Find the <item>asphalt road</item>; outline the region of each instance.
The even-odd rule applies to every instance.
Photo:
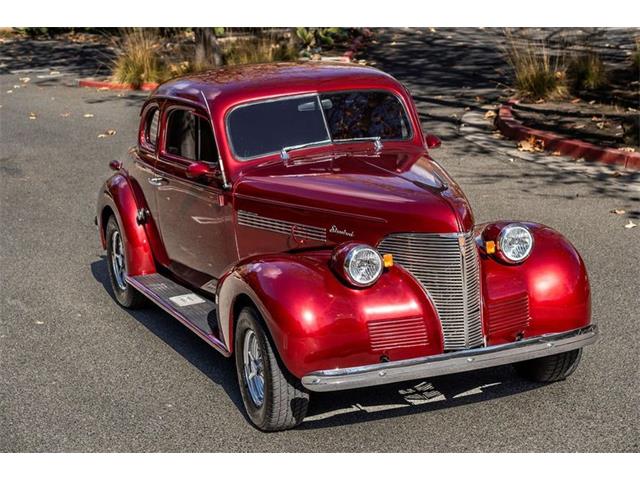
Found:
[[[10,73],[34,63],[12,54],[15,46],[0,45],[0,414],[0,451],[638,451],[640,434],[639,406],[640,228],[624,229],[629,218],[640,224],[640,176],[612,170],[585,167],[557,158],[519,155],[510,142],[496,139],[483,128],[468,130],[462,116],[483,111],[473,99],[480,94],[490,97],[495,81],[480,74],[484,67],[463,62],[485,53],[486,67],[493,62],[483,40],[466,46],[469,35],[436,33],[431,36],[399,32],[385,37],[365,55],[405,82],[418,100],[425,127],[443,136],[444,144],[434,155],[462,185],[474,206],[477,222],[501,218],[534,220],[559,229],[580,249],[589,270],[593,293],[593,319],[601,326],[602,341],[586,350],[580,367],[568,381],[542,386],[520,380],[506,367],[393,386],[314,396],[308,419],[295,431],[265,434],[254,429],[244,418],[232,363],[222,358],[180,324],[156,308],[133,312],[119,308],[109,293],[105,260],[93,222],[98,187],[109,174],[108,161],[122,157],[134,140],[142,96],[67,87],[78,70],[59,60],[52,78],[44,57],[37,55],[37,71]],[[443,69],[448,63],[449,81],[434,69],[437,63]],[[107,129],[116,129],[116,135],[98,138]],[[625,215],[610,214],[611,209],[625,209]],[[42,45],[21,46],[28,53]]]

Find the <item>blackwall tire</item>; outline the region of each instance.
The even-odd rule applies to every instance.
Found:
[[[254,308],[246,307],[240,313],[236,323],[234,347],[238,381],[246,413],[252,423],[259,429],[265,431],[279,431],[293,428],[301,423],[307,412],[309,401],[309,394],[302,386],[299,380],[286,370],[278,357],[259,314]],[[260,381],[252,388],[251,384],[261,372],[263,379],[262,397],[260,395]],[[253,363],[246,361],[248,351],[252,351]],[[256,362],[256,353],[261,358]],[[251,378],[251,370],[255,374]],[[251,367],[255,364],[256,368]]]
[[[146,298],[125,281],[126,272],[125,239],[114,216],[110,216],[106,226],[105,237],[107,241],[107,261],[111,286],[116,300],[121,306],[130,309],[135,309],[143,307],[147,304]]]
[[[528,380],[536,382],[546,383],[559,381],[565,379],[575,371],[580,361],[582,353],[582,349],[578,349],[550,356],[538,358],[514,364],[514,368],[519,375]]]

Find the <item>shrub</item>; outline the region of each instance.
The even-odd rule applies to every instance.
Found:
[[[288,43],[279,42],[272,38],[252,38],[248,39],[240,39],[229,43],[223,47],[224,64],[233,65],[251,63],[259,63],[294,60],[298,57],[296,49]]]
[[[170,76],[160,54],[160,41],[155,29],[141,28],[134,28],[124,30],[118,44],[117,49],[119,53],[114,63],[113,76],[116,81],[123,83],[130,83],[136,88],[147,82],[160,82],[165,80]]]
[[[527,40],[518,40],[507,33],[507,40],[506,55],[508,63],[512,67],[514,76],[514,86],[521,96],[537,99],[560,97],[566,94],[565,72],[562,66],[562,57],[552,56],[544,43]]]
[[[573,57],[570,62],[567,71],[567,76],[573,89],[577,91],[586,90],[595,90],[600,88],[606,84],[607,80],[607,74],[603,63],[600,57],[593,52]]]

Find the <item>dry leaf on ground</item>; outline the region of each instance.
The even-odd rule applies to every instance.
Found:
[[[631,147],[619,147],[618,150],[631,153],[635,152],[635,148]]]
[[[94,116],[94,114],[90,113],[86,113],[82,116],[85,118],[93,118]]]
[[[484,118],[487,119],[495,118],[496,116],[496,112],[492,110],[490,110],[485,113]]]
[[[636,225],[633,221],[629,220],[627,224],[624,225],[624,226],[626,229],[630,229],[636,227],[637,227],[637,223]]]
[[[579,98],[574,98],[574,99],[570,101],[570,103],[575,104],[579,103],[582,100]]]
[[[19,81],[23,83],[26,83],[30,82],[31,78],[29,77],[23,77],[19,78]]]
[[[116,135],[117,131],[114,129],[109,129],[102,133],[98,134],[98,138],[105,138],[109,136],[113,136]]]
[[[29,117],[30,120],[34,120],[37,119],[37,114],[33,112],[30,112]]]
[[[70,112],[64,112],[59,114],[61,117],[65,118],[70,116]]]
[[[609,212],[618,215],[623,215],[627,212],[623,209],[614,209]]]
[[[519,151],[530,152],[540,152],[544,151],[544,142],[542,139],[538,139],[530,135],[526,140],[519,141],[517,147]]]

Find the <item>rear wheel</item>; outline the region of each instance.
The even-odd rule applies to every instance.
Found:
[[[126,257],[125,240],[118,224],[114,216],[110,216],[106,226],[107,252],[107,259],[110,281],[114,295],[117,301],[121,306],[132,309],[139,308],[146,304],[146,298],[126,281],[127,272],[126,265]]]
[[[537,382],[553,382],[563,380],[573,373],[576,369],[581,359],[582,349],[578,349],[558,354],[534,359],[514,364],[514,367],[517,373],[526,379]]]
[[[275,431],[293,428],[303,421],[308,407],[309,395],[303,388],[299,380],[291,375],[281,363],[264,328],[259,314],[250,306],[241,311],[236,324],[235,345],[235,355],[237,375],[243,401],[248,417],[257,428],[266,431]]]

